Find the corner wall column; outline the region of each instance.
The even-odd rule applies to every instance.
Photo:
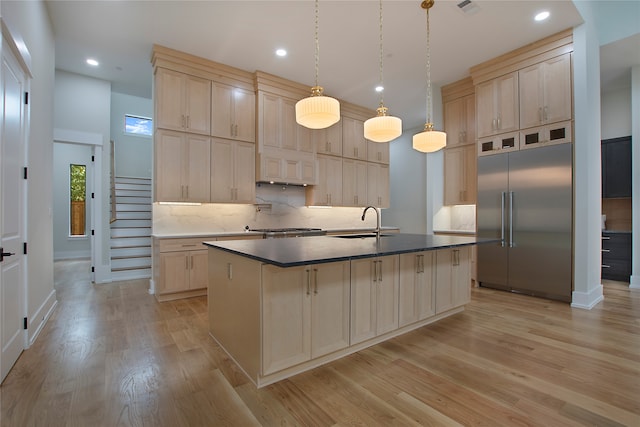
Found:
[[[640,65],[637,65],[632,68],[631,85],[631,107],[632,129],[632,165],[635,165],[632,169],[632,274],[630,280],[630,289],[640,289]]]

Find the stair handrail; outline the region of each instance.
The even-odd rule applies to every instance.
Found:
[[[117,221],[116,212],[116,200],[115,177],[115,145],[114,140],[110,140],[110,199],[111,203],[110,216],[110,223]]]

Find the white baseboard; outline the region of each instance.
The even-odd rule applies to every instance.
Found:
[[[633,275],[631,276],[630,277],[630,289],[640,289],[640,275]]]
[[[108,263],[107,265],[94,266],[94,283],[98,284],[111,283],[112,281],[111,271],[111,267]]]
[[[149,291],[148,289],[149,294],[154,295],[155,293],[155,283],[153,279],[150,279],[149,282]]]
[[[91,259],[91,251],[56,251],[54,254],[54,261],[65,260],[87,259]]]
[[[603,287],[601,284],[593,288],[589,293],[573,291],[572,296],[572,300],[571,307],[590,310],[591,309],[600,302],[604,300],[603,291]]]
[[[29,316],[28,321],[28,348],[34,343],[44,326],[51,316],[57,306],[56,291],[53,289],[49,295],[36,311],[36,312]]]

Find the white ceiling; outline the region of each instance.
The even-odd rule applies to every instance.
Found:
[[[309,0],[271,1],[72,1],[48,0],[47,6],[54,29],[57,68],[111,81],[114,91],[150,98],[152,69],[149,61],[153,43],[162,45],[249,71],[260,70],[311,86],[314,82],[314,2]],[[469,67],[519,47],[581,23],[582,19],[570,0],[535,1],[522,0],[498,1],[473,0],[477,13],[466,14],[456,6],[459,1],[437,0],[431,11],[431,79],[433,85],[440,86],[467,76]],[[378,96],[374,91],[379,72],[379,4],[378,0],[342,1],[320,0],[319,5],[319,41],[320,49],[319,84],[323,86],[326,94],[373,109],[378,106]],[[418,0],[383,0],[385,104],[391,114],[402,118],[405,129],[423,126],[426,116],[426,15]],[[533,21],[534,13],[547,9],[552,16],[542,24]],[[100,68],[91,68],[84,63],[88,56],[100,61]],[[289,51],[287,58],[275,57],[274,50],[281,47]]]

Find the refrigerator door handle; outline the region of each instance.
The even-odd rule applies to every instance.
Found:
[[[514,192],[510,190],[509,195],[509,247],[514,247],[513,234],[513,204]]]
[[[504,247],[505,245],[505,199],[506,193],[502,191],[501,196],[501,246]]]

